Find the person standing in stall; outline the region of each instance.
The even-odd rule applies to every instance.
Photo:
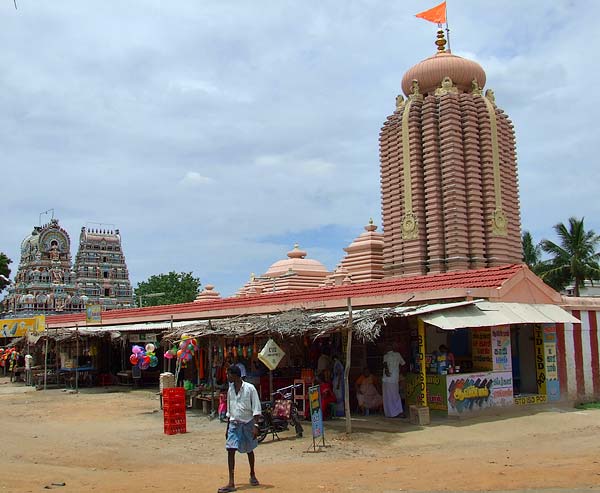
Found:
[[[393,343],[392,348],[384,355],[383,362],[382,390],[383,396],[384,415],[387,417],[403,417],[403,407],[401,397],[399,391],[399,387],[400,367],[405,365],[405,361],[399,352],[397,351],[398,347],[397,343]]]
[[[225,446],[228,454],[229,483],[218,490],[219,493],[224,493],[236,491],[234,476],[236,452],[247,454],[250,468],[250,485],[256,486],[260,484],[255,474],[255,461],[254,450],[258,445],[258,424],[255,420],[261,416],[261,405],[257,390],[251,383],[242,380],[240,367],[233,365],[228,368],[227,375],[229,383],[229,388],[227,396],[227,419],[226,442]]]

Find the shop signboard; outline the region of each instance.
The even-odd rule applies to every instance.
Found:
[[[425,360],[425,354],[426,350],[425,341],[425,327],[424,322],[420,319],[418,319],[417,324],[418,352],[417,354],[419,370],[418,379],[418,392],[416,401],[419,406],[427,406],[426,370],[427,371]]]
[[[473,368],[476,370],[493,370],[491,329],[486,327],[483,328],[474,328],[472,331],[472,354]]]
[[[465,415],[486,408],[496,406],[508,406],[513,404],[513,381],[512,372],[482,372],[478,373],[447,375],[448,415]]]
[[[97,304],[94,304],[86,306],[86,324],[95,323],[102,323],[102,318],[101,305]]]
[[[492,344],[492,351],[493,371],[508,371],[512,370],[512,362],[510,332],[509,326],[500,326],[491,328]]]
[[[324,435],[323,428],[323,418],[321,404],[320,387],[317,385],[309,387],[308,391],[312,431],[313,440],[321,437]]]
[[[128,337],[129,342],[134,343],[150,343],[148,342],[156,343],[157,339],[157,334],[153,333],[138,333],[136,334],[129,334]]]
[[[429,409],[447,411],[447,399],[446,376],[442,375],[427,375],[426,379],[427,385],[427,399]]]
[[[546,387],[547,399],[550,401],[555,401],[560,400],[560,385],[558,375],[556,341],[556,331],[555,326],[544,326],[543,331],[546,380]]]
[[[534,335],[535,362],[536,372],[537,394],[542,395],[547,395],[546,382],[545,354],[544,351],[544,333],[541,325],[538,324],[533,327]]]
[[[514,398],[514,404],[517,405],[543,404],[547,402],[547,395],[526,395],[524,396],[519,396]]]
[[[28,334],[38,334],[44,331],[45,327],[45,315],[40,315],[29,318],[1,319],[0,322],[0,337],[6,337],[10,338],[15,337],[22,337]]]
[[[281,349],[273,339],[269,339],[263,348],[258,354],[258,359],[270,370],[274,370],[278,365],[281,361],[285,355],[284,351]]]

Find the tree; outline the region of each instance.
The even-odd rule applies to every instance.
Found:
[[[8,279],[12,270],[8,267],[12,260],[7,257],[4,253],[0,252],[0,275]],[[0,293],[7,286],[9,285],[9,281],[7,281],[0,277]]]
[[[534,245],[533,238],[529,231],[524,231],[522,235],[523,260],[528,267],[535,273],[539,267],[541,260],[541,245]]]
[[[141,306],[152,306],[183,303],[190,302],[196,298],[200,284],[200,279],[193,277],[192,273],[177,273],[173,271],[166,274],[153,275],[146,281],[140,282],[135,290],[136,300],[140,306],[140,295],[142,298]],[[164,295],[158,296],[149,296],[158,293],[164,293]]]
[[[572,216],[569,220],[568,228],[564,223],[555,224],[554,229],[560,240],[560,245],[548,240],[542,240],[541,249],[552,257],[548,260],[544,261],[541,269],[540,276],[557,290],[563,289],[570,283],[574,283],[574,295],[579,297],[581,288],[586,280],[594,281],[600,279],[600,255],[597,251],[600,241],[600,236],[593,231],[586,231],[584,227],[584,218],[578,219]]]

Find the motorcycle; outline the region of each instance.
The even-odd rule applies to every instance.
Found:
[[[262,416],[258,421],[259,428],[257,438],[258,442],[262,442],[270,432],[275,440],[275,436],[279,439],[278,433],[288,430],[290,424],[294,426],[296,437],[300,438],[303,434],[303,428],[300,422],[297,407],[293,398],[295,388],[301,386],[300,384],[292,385],[276,390],[272,395],[272,401],[261,402]]]

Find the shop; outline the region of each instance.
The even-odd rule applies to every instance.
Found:
[[[486,409],[518,405],[542,403],[559,400],[561,395],[558,373],[556,338],[556,324],[577,320],[557,306],[480,302],[442,311],[431,312],[417,317],[411,335],[411,370],[406,376],[407,402],[454,416],[466,416]],[[487,322],[490,326],[481,326]]]

